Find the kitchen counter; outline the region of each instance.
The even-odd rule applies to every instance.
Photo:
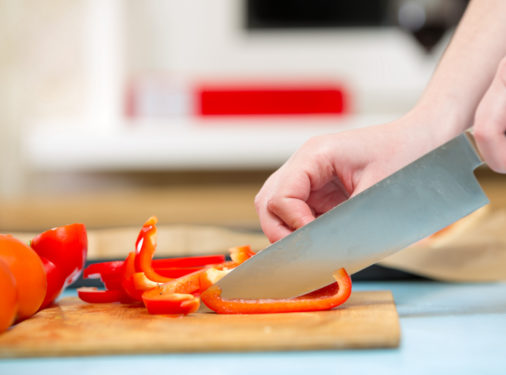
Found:
[[[223,353],[181,354],[55,358],[16,359],[0,360],[0,374],[99,374],[154,374],[158,373],[183,374],[197,373],[202,374],[295,374],[346,373],[403,374],[477,374],[505,374],[506,367],[506,283],[464,284],[451,284],[423,281],[403,282],[354,282],[354,290],[392,290],[400,317],[402,338],[400,347],[395,349],[295,352]],[[64,295],[71,296],[76,292],[69,289]]]

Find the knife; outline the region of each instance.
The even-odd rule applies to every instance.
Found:
[[[474,170],[483,163],[470,133],[463,133],[352,198],[342,203],[303,227],[269,246],[239,266],[218,282],[224,298],[289,298],[306,293],[333,282],[332,272],[342,267],[352,274],[438,231],[478,209],[489,202],[474,175]]]

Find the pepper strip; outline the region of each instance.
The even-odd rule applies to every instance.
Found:
[[[200,299],[194,295],[200,293],[200,275],[206,272],[204,269],[157,286],[143,292],[142,299],[147,309],[150,314],[181,314],[185,315],[197,311],[200,305]]]
[[[119,302],[123,300],[125,296],[123,290],[100,290],[94,287],[82,287],[77,289],[78,297],[82,300],[89,303],[108,303]]]
[[[166,277],[158,274],[152,266],[153,255],[156,249],[156,230],[157,218],[152,215],[144,224],[137,238],[136,245],[135,268],[137,272],[144,272],[147,278],[151,280],[151,281],[163,283],[173,280],[172,278]]]
[[[256,253],[251,250],[251,248],[248,244],[243,246],[239,246],[230,248],[229,250],[230,256],[233,262],[234,262],[238,265],[244,262],[250,258]]]
[[[147,310],[151,314],[172,314],[185,315],[197,311],[200,305],[199,298],[194,296],[191,294],[184,294],[176,293],[164,294],[159,292],[157,287],[143,293],[143,300]]]
[[[121,284],[124,291],[128,296],[135,300],[140,301],[142,300],[142,290],[136,290],[134,283],[133,276],[135,273],[135,258],[136,256],[134,252],[130,252],[127,257],[125,261],[122,276],[122,282]]]
[[[166,268],[174,268],[197,267],[203,267],[208,265],[215,264],[223,263],[225,260],[225,256],[220,254],[218,255],[211,255],[195,256],[176,258],[155,259],[152,261],[152,265],[155,270]]]
[[[213,311],[223,314],[251,314],[296,312],[315,311],[329,310],[345,302],[350,297],[352,286],[351,280],[345,269],[341,268],[333,274],[338,286],[337,292],[333,293],[335,288],[329,286],[303,296],[287,299],[234,299],[226,300],[221,297],[221,289],[216,285],[212,285],[204,292],[201,295],[202,302]]]

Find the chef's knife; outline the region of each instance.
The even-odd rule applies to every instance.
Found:
[[[474,176],[474,170],[483,163],[476,149],[471,134],[464,133],[422,157],[354,197],[342,203],[310,223],[266,248],[234,270],[218,282],[224,298],[281,298],[297,296],[333,282],[332,272],[343,266],[352,274],[438,231],[487,204],[488,200]]]

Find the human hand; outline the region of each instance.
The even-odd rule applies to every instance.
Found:
[[[476,112],[474,124],[474,135],[479,149],[489,167],[493,170],[500,173],[506,173],[506,56],[500,63],[495,76],[489,88],[480,103]]]
[[[275,242],[308,223],[350,197],[359,193],[413,161],[441,143],[441,140],[435,139],[425,126],[429,120],[421,113],[410,113],[403,118],[388,124],[322,136],[312,138],[290,157],[287,162],[269,177],[255,198],[255,204],[262,229],[271,242]]]

